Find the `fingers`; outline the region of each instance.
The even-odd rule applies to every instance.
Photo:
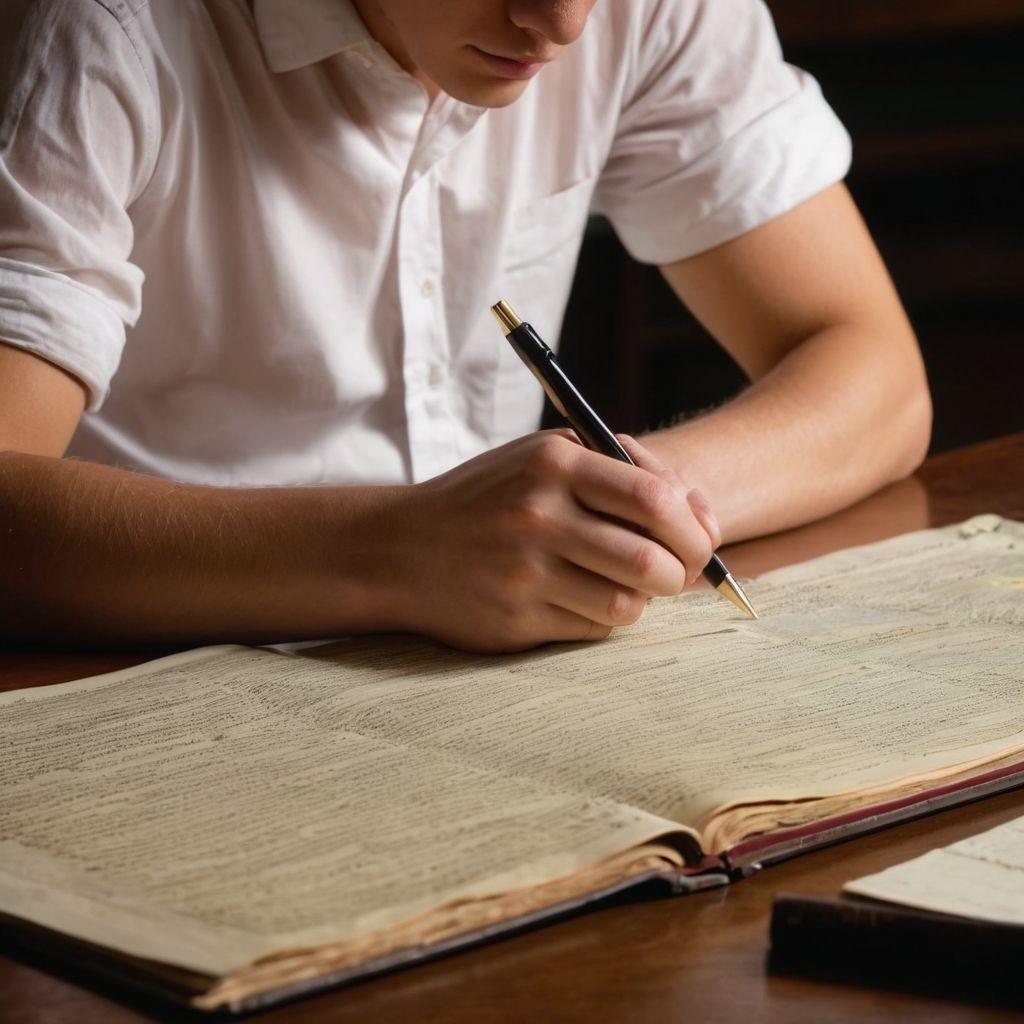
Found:
[[[629,625],[639,620],[645,610],[649,595],[632,588],[623,586],[568,562],[562,562],[554,567],[546,593],[550,604],[576,614],[597,624],[609,627]]]
[[[720,534],[712,512],[698,492],[691,503],[689,496],[692,491],[647,450],[626,437],[624,446],[637,465],[631,466],[598,454],[584,451],[577,456],[572,477],[572,487],[577,500],[589,509],[636,525],[665,545],[685,566],[687,583],[692,583],[708,563]]]
[[[566,431],[546,431],[524,437],[476,458],[410,490],[403,520],[408,540],[398,561],[411,581],[398,589],[411,596],[398,615],[403,627],[470,650],[522,650],[545,642],[598,640],[614,627],[634,623],[642,614],[650,595],[673,595],[702,571],[718,538],[717,525],[706,502],[642,445],[627,437],[619,439],[638,465],[630,465],[586,449]]]
[[[585,642],[603,640],[610,634],[612,627],[598,623],[576,613],[557,606],[548,604],[540,606],[527,622],[520,622],[518,628],[507,628],[483,633],[476,631],[460,636],[452,646],[481,653],[513,653],[531,649],[543,644],[559,642]],[[451,642],[449,638],[441,637],[447,642]]]
[[[687,491],[687,500],[695,516],[711,538],[714,550],[721,546],[721,534],[717,520],[705,496],[695,488],[689,488],[673,470],[652,452],[629,435],[619,434],[617,438],[638,467],[658,475],[673,485],[681,484]]]
[[[534,632],[530,646],[551,642],[595,641],[605,639],[611,632],[612,626],[596,622],[584,616],[555,605],[550,605],[545,609],[543,624]]]
[[[576,565],[622,586],[654,596],[672,596],[680,593],[687,582],[686,567],[676,556],[660,543],[609,520],[591,516],[571,520],[567,525],[559,546],[562,555]]]

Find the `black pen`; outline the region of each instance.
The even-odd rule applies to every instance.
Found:
[[[503,299],[490,308],[508,341],[526,365],[536,377],[555,407],[572,427],[586,447],[632,465],[633,461],[614,435],[589,405],[558,364],[554,354],[529,323],[522,321]],[[710,584],[752,618],[758,617],[745,594],[720,558],[714,554],[702,573]]]

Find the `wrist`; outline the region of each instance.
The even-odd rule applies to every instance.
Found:
[[[260,607],[271,631],[289,639],[319,638],[399,629],[394,611],[397,582],[392,553],[395,509],[405,488],[385,486],[324,486],[293,488],[267,488],[247,493],[258,502],[248,526],[259,524],[258,529],[241,529],[237,539],[249,553],[239,552],[241,561],[250,566],[235,583],[246,596],[242,601]]]
[[[404,628],[403,608],[407,589],[403,584],[402,536],[409,487],[404,484],[324,489],[316,558],[325,571],[323,581],[341,628],[339,632],[365,633],[398,631]]]

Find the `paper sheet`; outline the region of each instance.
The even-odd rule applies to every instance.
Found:
[[[1024,925],[1024,818],[1019,818],[996,828],[877,873],[846,884],[843,891],[922,909],[1009,924]]]
[[[330,665],[241,647],[222,647],[184,654],[94,680],[5,694],[0,701],[0,910],[135,954],[217,975],[280,949],[334,941],[388,925],[447,900],[499,892],[554,878],[674,828],[635,809],[480,769],[434,751],[422,751],[341,726],[329,710],[346,683]]]
[[[918,533],[772,573],[747,588],[763,619],[749,623],[717,595],[691,595],[655,603],[640,624],[596,645],[567,645],[500,659],[454,652],[415,638],[364,638],[292,655],[237,648],[210,648],[98,679],[0,695],[0,908],[98,942],[216,974],[279,948],[332,941],[398,921],[439,903],[555,878],[738,800],[834,794],[1023,745],[1024,526],[983,516],[964,527]]]

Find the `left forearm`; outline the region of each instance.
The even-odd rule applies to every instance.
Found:
[[[913,471],[924,457],[930,433],[931,409],[923,368],[915,345],[894,337],[891,344],[879,345],[878,328],[844,324],[826,328],[796,347],[767,374],[739,396],[711,414],[642,438],[645,444],[708,497],[727,542],[784,529],[828,514]]]

